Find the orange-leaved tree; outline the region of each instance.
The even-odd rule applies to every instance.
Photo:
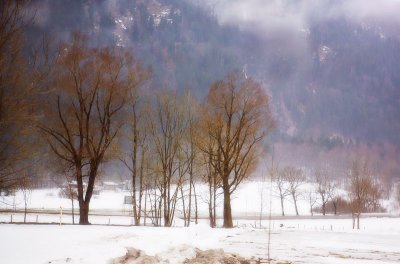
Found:
[[[94,184],[101,164],[111,155],[111,146],[121,128],[123,121],[122,111],[129,91],[136,88],[138,82],[137,78],[142,70],[138,63],[130,53],[118,48],[90,48],[88,37],[80,33],[74,33],[70,42],[61,45],[50,75],[49,89],[55,96],[48,96],[47,115],[48,119],[40,125],[51,148],[57,157],[74,167],[80,213],[79,224],[89,224],[88,214],[90,201],[93,193]]]
[[[211,86],[207,97],[204,103],[202,119],[200,123],[205,135],[213,142],[213,147],[203,146],[199,146],[203,152],[207,153],[211,158],[210,164],[215,170],[221,180],[222,184],[224,202],[223,207],[224,227],[229,228],[233,227],[232,211],[231,206],[231,196],[243,180],[247,178],[255,169],[263,148],[263,139],[270,133],[274,126],[274,121],[271,115],[270,104],[269,98],[265,91],[259,83],[252,79],[243,78],[239,73],[235,72],[230,74],[223,80],[215,81]]]

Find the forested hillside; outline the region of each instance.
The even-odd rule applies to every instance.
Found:
[[[159,0],[144,1],[136,0],[123,0],[119,1],[104,0],[100,1],[33,1],[31,10],[36,10],[35,24],[29,28],[28,41],[35,44],[44,33],[54,40],[65,39],[74,31],[81,31],[92,36],[97,44],[113,44],[119,46],[131,47],[137,57],[153,68],[152,87],[170,89],[191,89],[199,98],[204,97],[212,81],[224,77],[227,72],[236,69],[261,81],[272,97],[272,102],[279,129],[271,141],[318,147],[327,151],[337,148],[358,148],[362,146],[381,158],[387,158],[396,162],[400,139],[399,135],[400,129],[400,70],[399,66],[400,50],[399,27],[382,19],[354,19],[339,12],[335,15],[322,15],[315,11],[306,14],[307,27],[300,26],[289,32],[284,28],[268,26],[267,30],[255,22],[240,27],[230,21],[224,23],[218,16],[218,9],[199,1]],[[321,12],[331,14],[339,1],[323,1],[328,3]],[[296,3],[288,1],[283,7],[296,7]]]

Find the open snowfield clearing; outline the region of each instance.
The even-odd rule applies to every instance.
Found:
[[[273,215],[281,215],[281,209],[280,201],[275,186],[272,186],[272,194],[270,184],[266,182],[249,181],[241,184],[232,197],[232,206],[233,214],[243,217],[252,216],[259,216],[261,209],[264,216],[268,215],[271,197],[271,210]],[[133,195],[128,191],[101,191],[99,195],[93,195],[90,205],[90,213],[102,212],[100,214],[126,215],[132,210],[132,206],[124,203],[124,197]],[[60,191],[57,187],[52,189],[43,189],[33,190],[29,193],[28,200],[28,209],[35,210],[59,210],[61,206],[65,210],[71,209],[71,200],[66,198],[60,197]],[[7,196],[0,196],[0,210],[5,210],[24,209],[24,197],[22,191],[17,191],[15,195]],[[198,184],[197,190],[199,215],[207,216],[208,212],[208,187],[203,184]],[[303,197],[298,200],[298,209],[301,216],[310,215],[310,207],[307,199]],[[382,200],[381,202],[388,211],[390,213],[399,215],[400,209],[394,200]],[[287,197],[284,201],[285,215],[295,215],[295,210],[291,197]],[[222,194],[217,201],[217,215],[222,216]],[[312,185],[308,183],[304,183],[301,188],[304,194],[311,189]],[[181,209],[182,205],[178,200],[176,216],[181,216]],[[78,210],[78,202],[75,200],[75,209]],[[314,207],[320,205],[320,201],[318,200]],[[344,192],[342,189],[337,192]],[[346,197],[345,192],[342,197]]]
[[[241,222],[242,227],[231,229],[211,229],[205,223],[187,228],[175,227],[171,228],[104,226],[40,225],[22,225],[4,224],[0,225],[0,233],[2,238],[0,244],[0,255],[1,263],[7,264],[20,263],[110,263],[113,258],[124,256],[128,247],[142,250],[148,255],[157,256],[161,263],[181,263],[196,256],[196,248],[203,250],[212,249],[222,249],[226,252],[238,254],[246,258],[267,259],[268,229],[255,229],[250,227],[249,223]],[[351,230],[349,227],[352,222],[348,219],[274,220],[271,227],[271,258],[277,263],[286,261],[292,263],[400,263],[400,218],[363,218],[361,222],[361,230]],[[263,225],[269,224],[265,221]]]
[[[173,228],[149,227],[132,227],[131,205],[123,205],[124,197],[130,195],[129,192],[115,191],[103,191],[92,199],[90,220],[91,226],[64,225],[72,222],[70,212],[71,200],[59,197],[59,189],[32,190],[27,209],[33,210],[27,216],[27,222],[36,223],[60,223],[60,207],[63,208],[62,225],[8,224],[0,224],[0,264],[86,263],[92,264],[111,263],[113,259],[126,255],[127,247],[142,250],[147,256],[155,256],[159,263],[179,264],[195,257],[198,250],[217,250],[222,249],[226,252],[237,254],[248,259],[268,259],[268,222],[264,220],[260,224],[259,219],[261,208],[263,212],[263,219],[267,219],[270,196],[273,219],[271,223],[271,248],[270,255],[275,263],[400,263],[400,220],[396,211],[391,211],[392,217],[371,217],[361,218],[361,230],[352,230],[352,223],[348,216],[316,216],[306,220],[310,216],[308,203],[304,200],[299,201],[300,218],[295,217],[293,204],[289,199],[285,201],[285,210],[289,217],[280,219],[280,202],[278,197],[269,194],[268,185],[258,182],[246,182],[235,193],[232,205],[236,229],[209,229],[206,218],[201,220],[199,225],[192,225],[188,228],[183,228],[179,203]],[[0,215],[0,222],[6,223],[15,222],[23,222],[23,197],[21,192],[17,192],[15,196],[2,196],[0,206],[3,211]],[[207,217],[207,189],[203,186],[199,190],[199,214],[203,217]],[[221,200],[218,207],[218,216],[222,215],[222,205]],[[147,219],[148,226],[151,220]]]

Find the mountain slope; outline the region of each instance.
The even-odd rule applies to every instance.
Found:
[[[400,46],[399,31],[395,24],[379,20],[356,20],[343,15],[316,16],[318,10],[307,17],[307,25],[297,25],[289,30],[284,26],[279,25],[271,29],[272,20],[266,20],[266,26],[255,22],[246,24],[222,23],[207,6],[195,1],[164,0],[136,1],[121,0],[83,1],[48,1],[32,2],[38,10],[37,23],[31,27],[28,36],[30,42],[35,42],[38,34],[47,33],[65,40],[72,31],[80,30],[92,36],[96,43],[131,47],[137,56],[154,69],[154,86],[176,89],[191,88],[198,96],[203,97],[212,81],[223,77],[229,71],[237,69],[261,81],[272,96],[275,114],[279,122],[279,132],[273,140],[318,145],[328,150],[337,146],[367,144],[382,146],[389,144],[398,151],[400,144],[400,66]],[[324,1],[329,3],[324,11],[330,13],[340,1]],[[289,1],[295,10],[296,5]]]

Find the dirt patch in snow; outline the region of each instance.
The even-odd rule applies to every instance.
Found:
[[[195,252],[194,256],[190,256],[182,261],[181,263],[186,264],[252,264],[261,263],[254,260],[248,260],[239,256],[235,254],[225,253],[222,249],[214,250],[207,250],[203,251],[196,248],[192,250]],[[168,263],[172,263],[170,259],[166,258],[164,254],[159,254],[155,256],[150,256],[146,255],[143,251],[132,248],[127,248],[127,252],[125,256],[114,259],[110,264],[151,264]]]
[[[206,264],[210,263],[221,264],[247,264],[256,263],[245,259],[239,256],[238,255],[225,253],[222,249],[216,250],[210,250],[202,251],[198,249],[196,249],[196,255],[194,258],[186,260],[183,264]]]
[[[114,259],[111,263],[114,264],[155,264],[160,263],[160,259],[158,257],[152,256],[147,256],[143,251],[132,248],[127,248],[127,252],[125,256]]]

